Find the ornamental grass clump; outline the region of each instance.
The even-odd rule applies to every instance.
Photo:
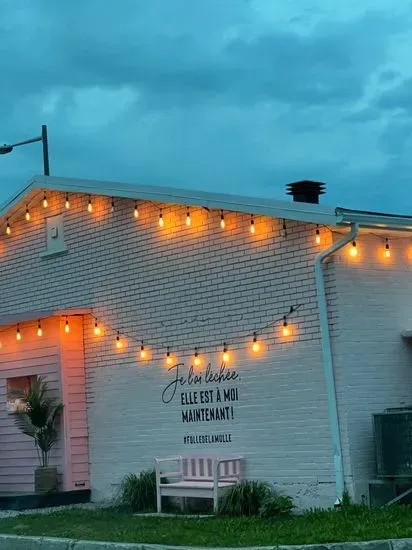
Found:
[[[221,515],[234,516],[260,516],[266,518],[289,514],[294,507],[292,498],[277,494],[269,483],[261,481],[247,481],[245,480],[226,489],[222,494],[219,504],[219,512]]]
[[[118,501],[121,506],[132,512],[153,512],[156,508],[156,475],[154,471],[150,470],[141,472],[139,475],[133,474],[128,474],[122,479]]]

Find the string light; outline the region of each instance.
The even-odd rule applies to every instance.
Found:
[[[43,333],[42,330],[41,325],[41,321],[39,320],[38,319],[37,335],[37,336],[41,337]]]
[[[116,340],[116,347],[117,349],[121,349],[123,347],[123,343],[121,339],[120,338],[120,334],[118,330]]]
[[[135,203],[134,212],[134,217],[137,219],[139,216],[139,212],[137,202]]]
[[[68,209],[70,208],[70,204],[68,192],[67,194],[66,192],[65,208]]]
[[[93,209],[92,200],[91,201],[91,197],[89,194],[88,208],[88,212],[91,213],[92,213]]]
[[[28,206],[26,206],[25,220],[26,219],[28,221],[30,221],[31,217]]]
[[[316,234],[315,241],[317,245],[320,245],[321,241],[320,233],[319,229],[319,225],[317,225],[316,232]]]
[[[173,358],[170,352],[170,348],[168,346],[165,361],[167,366],[171,366],[173,363]]]
[[[187,208],[186,223],[187,226],[190,226],[191,224],[190,210],[188,206]]]
[[[97,319],[95,320],[94,331],[94,335],[96,336],[100,336],[101,334],[101,328],[99,327]]]
[[[66,315],[65,328],[65,332],[68,333],[70,332],[70,328],[68,318]]]
[[[48,207],[48,203],[47,199],[46,192],[44,192],[43,203],[43,207],[46,208]]]
[[[16,337],[16,338],[19,342],[22,338],[22,336],[20,330],[19,324],[17,324]]]
[[[251,213],[250,226],[250,230],[251,234],[255,234],[254,216],[253,214],[252,214]]]
[[[225,227],[225,222],[223,210],[221,210],[221,214],[220,223],[221,228],[224,229]]]
[[[287,230],[286,221],[287,220],[283,219],[282,232],[283,237],[287,237]]]
[[[288,326],[286,314],[283,318],[283,326],[282,333],[284,337],[288,337],[290,334],[290,327]]]
[[[390,258],[391,257],[391,253],[389,243],[388,238],[386,238],[385,251],[385,256],[386,258]]]
[[[159,216],[159,222],[158,222],[160,227],[164,227],[164,221],[163,216],[162,209],[160,209]]]
[[[254,332],[253,337],[252,350],[254,353],[258,353],[260,350],[260,345],[257,339],[257,334],[258,333]]]
[[[358,251],[356,242],[355,239],[352,243],[349,253],[351,257],[356,257],[358,255]]]
[[[224,363],[228,363],[230,360],[230,355],[228,351],[228,349],[226,343],[224,343],[223,348],[222,360]]]
[[[199,355],[198,350],[196,347],[195,350],[193,361],[194,366],[200,366],[201,362],[201,357]]]
[[[111,201],[111,208],[110,210],[112,214],[114,211],[114,207],[115,209],[114,204],[114,199],[112,196]]]
[[[7,219],[6,232],[7,235],[11,235],[11,229],[8,217]]]
[[[141,343],[140,352],[140,357],[143,361],[144,360],[147,358],[147,352],[144,346],[143,340]]]

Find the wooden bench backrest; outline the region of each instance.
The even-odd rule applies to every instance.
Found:
[[[193,480],[213,480],[213,458],[209,457],[183,457],[182,460],[183,478],[188,481]],[[219,476],[222,477],[233,478],[240,475],[240,467],[241,469],[240,459],[235,459],[222,463],[219,466]]]

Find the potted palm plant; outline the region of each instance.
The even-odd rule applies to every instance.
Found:
[[[57,422],[63,410],[63,404],[58,403],[56,399],[48,397],[48,386],[43,377],[39,376],[32,382],[27,390],[23,391],[16,390],[14,393],[16,398],[23,400],[24,406],[20,407],[14,412],[15,418],[15,423],[22,433],[33,438],[39,459],[40,465],[35,471],[35,492],[48,492],[57,490],[57,467],[49,467],[49,461],[50,453],[58,438]]]

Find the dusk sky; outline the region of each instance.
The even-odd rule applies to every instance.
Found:
[[[327,193],[321,203],[336,206],[412,214],[412,62],[412,2],[401,0],[344,0],[126,0],[110,1],[1,0],[0,29],[0,143],[14,143],[40,134],[42,124],[48,124],[51,174],[56,176],[79,177],[190,188],[285,199],[285,184],[301,179],[313,179],[327,182]],[[0,203],[42,169],[41,143],[18,148],[13,153],[0,157]]]

